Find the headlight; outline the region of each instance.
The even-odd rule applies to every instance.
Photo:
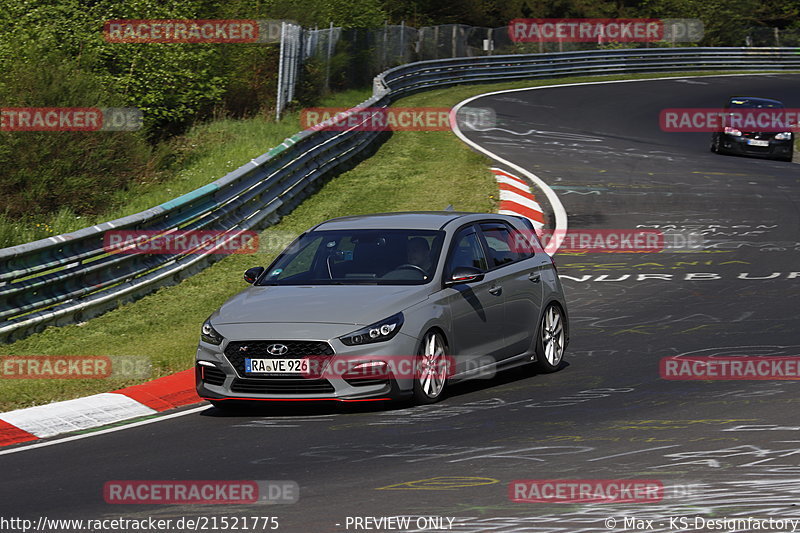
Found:
[[[792,133],[790,132],[780,132],[782,133],[778,133],[774,136],[775,140],[791,140],[792,138]]]
[[[725,127],[724,132],[726,134],[732,135],[735,136],[742,136],[742,132],[739,130],[735,128],[729,127]]]
[[[342,343],[349,346],[360,345],[387,341],[396,335],[399,331],[403,323],[403,316],[401,312],[397,314],[339,338]]]
[[[206,320],[203,324],[201,330],[201,338],[204,342],[215,345],[219,345],[223,339],[222,335],[214,329],[212,325],[210,324],[210,320]]]

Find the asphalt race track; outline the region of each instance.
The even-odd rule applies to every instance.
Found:
[[[495,109],[498,127],[467,134],[482,146],[538,175],[555,189],[568,212],[570,229],[675,229],[702,234],[703,248],[656,253],[556,254],[567,292],[572,328],[566,368],[547,376],[512,370],[491,380],[454,386],[445,400],[433,406],[384,410],[350,405],[332,408],[294,407],[288,412],[253,411],[230,417],[212,409],[139,427],[1,456],[2,516],[65,518],[221,516],[277,516],[282,532],[359,531],[347,517],[423,516],[444,517],[445,530],[463,532],[702,531],[694,517],[800,518],[800,396],[797,381],[675,381],[660,379],[659,361],[666,356],[800,356],[800,164],[712,154],[707,133],[663,133],[658,126],[658,112],[665,107],[718,107],[732,94],[772,97],[800,108],[800,74],[675,79],[530,90],[483,97],[470,105]],[[211,506],[108,505],[102,497],[105,481],[138,479],[294,480],[300,485],[300,501],[291,505]],[[661,501],[625,503],[518,503],[509,499],[509,483],[522,479],[633,479],[659,480],[666,487]],[[682,530],[669,517],[695,521]],[[651,530],[642,522],[624,522],[624,517],[653,521]]]

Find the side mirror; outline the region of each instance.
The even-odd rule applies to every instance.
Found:
[[[446,284],[448,285],[452,285],[464,283],[471,283],[480,281],[484,279],[484,273],[478,269],[473,267],[457,267],[452,273]]]
[[[264,271],[264,267],[258,267],[254,267],[247,270],[244,274],[244,281],[252,285]]]

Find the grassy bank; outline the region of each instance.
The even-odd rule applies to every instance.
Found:
[[[224,119],[197,125],[186,134],[161,144],[154,151],[150,165],[163,169],[122,189],[108,191],[106,204],[108,209],[97,215],[80,217],[68,209],[64,209],[50,216],[41,216],[12,219],[0,213],[0,248],[11,246],[65,233],[139,212],[167,201],[217,179],[270,149],[301,130],[299,112],[285,114],[280,122],[260,117],[246,120]],[[338,93],[325,100],[321,106],[346,107],[355,105],[370,97],[369,89]]]

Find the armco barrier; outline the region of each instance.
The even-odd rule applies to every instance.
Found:
[[[235,231],[261,229],[274,223],[298,204],[325,179],[365,156],[382,142],[383,133],[360,130],[357,126],[347,131],[302,131],[273,149],[214,182],[161,205],[133,215],[66,234],[0,250],[0,342],[9,342],[50,326],[80,322],[194,274],[222,256],[214,254],[185,254],[164,255],[108,254],[103,247],[105,233],[110,230],[198,230]],[[774,71],[800,70],[800,54],[789,48],[689,48],[612,50],[462,58],[412,63],[388,70],[375,78],[373,97],[356,107],[383,108],[401,96],[424,90],[458,84],[598,74],[718,70]]]

